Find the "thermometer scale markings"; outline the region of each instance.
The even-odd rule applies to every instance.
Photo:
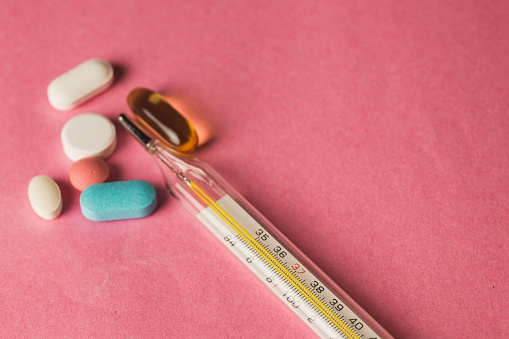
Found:
[[[223,243],[250,270],[259,278],[268,282],[270,288],[284,303],[291,310],[321,337],[348,338],[352,339],[359,338],[379,339],[378,331],[385,338],[394,338],[348,296],[345,292],[320,270],[294,245],[284,237],[280,238],[276,228],[231,188],[221,177],[205,164],[196,159],[184,157],[164,149],[159,144],[159,140],[150,138],[122,113],[118,118],[123,126],[144,146],[145,150],[159,161],[166,187],[170,193],[182,200],[198,220],[219,239],[227,240]],[[201,184],[214,192],[215,201],[200,188]],[[199,181],[199,185],[187,177],[188,172]],[[239,246],[235,246],[240,235],[242,239]],[[258,235],[263,243],[253,239]],[[302,271],[296,271],[303,262]],[[233,234],[236,240],[231,241]]]
[[[329,302],[333,308],[337,304],[335,309],[330,309],[326,304],[325,298],[315,295],[315,292],[321,293],[326,290],[334,296],[325,286],[321,285],[317,279],[310,284],[311,288],[307,287],[306,281],[295,275],[290,270],[288,266],[288,261],[280,261],[277,256],[284,258],[288,253],[283,247],[279,245],[271,251],[269,245],[256,241],[263,233],[263,228],[256,232],[257,237],[256,239],[250,234],[215,201],[209,196],[197,185],[193,181],[185,180],[192,192],[198,197],[218,216],[232,229],[238,234],[234,237],[247,247],[247,250],[254,253],[256,257],[263,260],[262,263],[274,273],[283,279],[282,283],[286,285],[291,290],[284,292],[283,297],[292,292],[297,293],[297,296],[289,295],[286,300],[296,308],[301,305],[297,297],[304,297],[304,301],[307,305],[320,312],[319,315],[325,317],[326,323],[340,331],[343,336],[350,339],[363,338],[364,334],[360,335],[355,331],[364,328],[362,322],[358,321],[357,316],[350,310],[340,303],[339,298],[334,298]],[[336,315],[334,310],[341,311],[344,309],[349,311],[356,316],[348,321],[352,324],[349,324],[343,315]],[[307,319],[310,324],[316,322],[316,317],[312,316]],[[302,267],[303,273],[308,271],[297,262],[294,266],[298,268]],[[271,276],[266,278],[270,284],[275,278]],[[249,264],[253,261],[252,257],[245,258]],[[225,236],[225,241],[230,241],[231,236]],[[236,243],[230,242],[233,247]],[[313,274],[309,274],[314,278]],[[341,306],[340,310],[337,306]]]

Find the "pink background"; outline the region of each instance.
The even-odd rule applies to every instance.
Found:
[[[112,118],[128,110],[125,98],[131,89],[142,85],[166,93],[177,108],[200,119],[212,133],[212,139],[198,150],[197,156],[212,165],[394,336],[404,338],[509,338],[509,169],[509,95],[509,1],[503,1],[172,1],[28,1],[4,0],[0,12],[1,135],[0,256],[0,336],[5,337],[187,337],[310,338],[314,335],[234,259],[191,215],[165,193],[157,168],[140,146],[117,125],[119,148],[109,160],[114,180],[144,179],[157,186],[160,202],[157,212],[146,219],[101,223],[86,220],[79,210],[79,193],[69,185],[68,169],[71,164],[61,150],[60,131],[66,120],[82,112],[97,112]],[[71,112],[55,111],[47,102],[46,87],[51,79],[92,56],[105,58],[116,66],[117,79],[112,89]],[[63,214],[55,221],[45,221],[32,212],[27,197],[28,181],[36,174],[47,174],[59,182],[65,202]]]

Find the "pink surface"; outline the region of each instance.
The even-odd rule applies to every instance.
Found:
[[[509,141],[509,76],[509,1],[322,1],[318,2],[270,1],[50,1],[33,3],[3,0],[0,15],[1,132],[0,259],[0,336],[5,337],[189,337],[308,338],[314,335],[254,278],[175,201],[166,195],[157,168],[136,142],[117,126],[120,145],[109,161],[113,180],[144,179],[157,186],[160,202],[157,212],[146,219],[103,223],[88,222],[79,211],[79,194],[68,182],[69,161],[63,153],[59,139],[60,129],[69,118],[83,112],[98,112],[111,118],[128,109],[124,98],[133,87],[144,86],[166,93],[180,110],[201,118],[213,133],[213,139],[196,153],[201,159],[211,164],[393,335],[402,338],[509,338]],[[71,112],[56,112],[46,101],[46,85],[56,76],[90,57],[102,57],[115,64],[117,79],[111,90]],[[60,184],[65,202],[62,215],[54,221],[44,221],[31,211],[26,192],[29,180],[36,174],[48,174]]]

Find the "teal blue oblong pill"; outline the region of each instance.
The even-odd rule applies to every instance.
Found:
[[[155,189],[153,185],[145,181],[139,180],[110,182],[91,185],[84,190],[80,197],[80,204],[82,213],[86,218],[96,221],[103,221],[139,218],[150,215],[155,209],[157,205],[157,199]]]

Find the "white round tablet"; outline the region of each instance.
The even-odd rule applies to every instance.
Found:
[[[104,159],[111,155],[115,149],[116,145],[116,136],[115,127],[110,119],[98,114],[92,113],[84,113],[71,118],[63,127],[61,133],[61,139],[64,152],[68,158],[74,161],[89,157],[99,157]]]

